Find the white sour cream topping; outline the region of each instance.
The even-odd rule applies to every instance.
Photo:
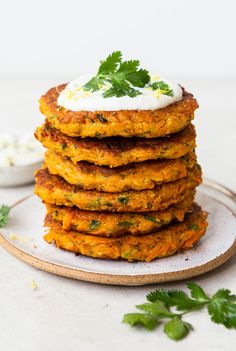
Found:
[[[32,164],[39,161],[43,159],[44,152],[43,148],[37,140],[36,140],[30,135],[19,133],[0,134],[0,167],[22,166]]]
[[[139,88],[135,87],[135,89],[139,90],[142,94],[132,98],[128,96],[104,98],[102,94],[112,86],[107,82],[99,91],[93,92],[84,90],[83,87],[94,75],[90,74],[91,75],[84,75],[69,83],[64,90],[60,92],[57,102],[59,106],[61,106],[68,110],[75,111],[105,111],[128,110],[152,110],[159,109],[182,99],[182,89],[178,84],[172,83],[164,79],[157,76],[152,76],[151,82],[165,81],[173,92],[173,96],[168,96],[163,94],[158,90],[154,90],[149,87]]]

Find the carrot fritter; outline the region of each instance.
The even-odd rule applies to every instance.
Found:
[[[191,210],[194,197],[194,191],[192,194],[182,201],[169,207],[163,211],[143,213],[110,213],[106,212],[84,211],[74,207],[59,206],[46,204],[47,211],[47,215],[51,215],[52,219],[57,221],[62,225],[62,229],[75,231],[98,236],[111,237],[118,237],[126,234],[137,235],[147,234],[155,231],[167,225],[173,221],[180,222],[184,221],[185,214]]]
[[[55,242],[57,247],[66,250],[88,256],[98,258],[118,260],[116,259],[124,259],[130,261],[145,261],[149,262],[156,258],[158,258],[172,255],[181,249],[190,249],[204,234],[207,227],[207,214],[201,210],[199,206],[195,204],[191,213],[187,214],[186,219],[181,223],[171,225],[152,234],[141,236],[126,235],[119,238],[106,238],[84,234],[74,231],[66,231],[62,229],[61,225],[50,216],[47,217],[46,224],[50,229],[48,233],[43,238],[49,243]]]
[[[192,192],[201,182],[201,171],[200,166],[196,164],[191,171],[188,172],[188,176],[180,179],[174,182],[166,183],[157,186],[153,189],[140,191],[127,191],[119,193],[112,193],[92,191],[90,190],[86,191],[82,190],[77,186],[69,184],[59,176],[50,174],[48,169],[41,169],[35,173],[35,177],[36,183],[35,192],[44,202],[51,204],[68,206],[70,207],[75,206],[83,210],[96,211],[123,212],[142,212],[163,210],[172,204],[174,204],[184,199],[188,192]]]
[[[183,96],[182,100],[174,103],[163,108],[155,110],[131,110],[109,111],[98,111],[94,112],[88,111],[71,111],[57,105],[57,100],[59,93],[65,88],[66,84],[51,89],[44,95],[40,98],[40,110],[45,115],[52,126],[69,136],[92,137],[100,138],[112,136],[135,137],[155,138],[178,132],[185,128],[194,117],[194,112],[198,107],[198,103],[192,94],[188,93],[183,90]]]
[[[147,161],[142,163],[136,163],[116,168],[101,167],[82,161],[74,165],[69,158],[64,158],[58,154],[52,151],[47,151],[45,155],[45,163],[48,169],[51,174],[58,175],[65,179],[69,184],[76,185],[82,189],[87,190],[94,190],[106,192],[113,192],[115,193],[130,190],[138,190],[153,189],[156,185],[173,181],[187,176],[188,170],[192,168],[196,162],[196,155],[193,151],[189,153],[181,158],[170,160]]]
[[[100,166],[117,167],[136,162],[142,162],[147,160],[164,159],[174,159],[182,156],[196,147],[196,134],[194,126],[190,124],[181,132],[165,137],[152,139],[138,138],[128,138],[118,137],[98,139],[90,138],[76,138],[68,136],[53,128],[47,123],[36,129],[35,136],[45,147],[65,157],[69,157],[75,164],[80,161],[86,161]]]

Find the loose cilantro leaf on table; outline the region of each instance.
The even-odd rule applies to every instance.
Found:
[[[152,293],[151,293],[147,296],[147,300],[152,302],[161,301],[165,303],[169,306],[174,306],[178,310],[183,311],[191,309],[195,309],[202,308],[205,302],[201,302],[197,300],[193,299],[190,298],[184,291],[178,290],[168,290],[160,289],[156,291]]]
[[[9,216],[10,208],[9,206],[3,205],[0,208],[0,227],[2,227],[7,224]]]
[[[158,319],[154,316],[150,314],[136,313],[129,313],[131,314],[126,314],[123,319],[123,323],[126,323],[132,326],[132,327],[136,326],[140,326],[144,327],[148,330],[150,331],[154,329],[157,325],[158,323]]]
[[[229,289],[219,289],[213,296],[208,306],[208,311],[211,317],[211,320],[216,323],[221,324],[228,328],[236,328],[236,295],[232,295]]]
[[[89,90],[93,92],[97,91],[102,88],[104,84],[109,83],[108,89],[104,91],[103,96],[106,98],[114,96],[119,97],[125,96],[134,97],[140,95],[140,91],[134,88],[137,87],[142,88],[150,82],[150,77],[148,71],[144,69],[139,68],[140,62],[137,60],[122,61],[122,54],[119,50],[111,54],[103,61],[101,61],[97,74],[84,85],[84,90]]]
[[[156,316],[165,318],[166,317],[171,317],[176,315],[174,314],[169,311],[169,309],[163,302],[159,301],[158,302],[148,303],[146,303],[139,305],[136,306],[138,309]]]
[[[188,334],[190,330],[193,330],[192,324],[182,321],[182,319],[178,317],[176,317],[168,321],[164,326],[164,331],[169,338],[174,340],[176,341],[180,340],[186,336]]]
[[[208,312],[213,322],[223,325],[228,328],[236,328],[236,295],[231,294],[230,290],[226,289],[220,289],[211,297],[208,296],[200,286],[192,282],[187,284],[191,297],[181,290],[172,290],[158,289],[150,293],[146,296],[147,302],[135,307],[144,313],[130,313],[125,315],[122,322],[128,324],[133,327],[138,326],[143,327],[148,330],[152,330],[162,324],[165,334],[170,338],[176,341],[180,340],[188,335],[193,328],[192,325],[183,320],[184,315],[207,306]]]
[[[209,302],[210,300],[210,299],[206,294],[202,288],[200,286],[193,282],[189,282],[188,284],[187,282],[187,286],[190,291],[191,297],[196,300],[200,302]]]

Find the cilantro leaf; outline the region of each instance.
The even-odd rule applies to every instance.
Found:
[[[9,217],[10,207],[5,205],[2,205],[0,208],[0,228],[7,224]]]
[[[202,303],[197,302],[199,301],[194,300],[187,296],[185,292],[180,290],[170,290],[169,293],[170,298],[171,296],[171,301],[172,305],[170,306],[174,306],[178,309],[176,310],[187,310],[191,309],[200,308],[202,307]]]
[[[170,295],[169,294],[169,290],[161,289],[156,289],[158,290],[149,293],[146,297],[148,301],[152,302],[161,301],[165,303],[169,306],[172,306],[172,299]]]
[[[130,73],[136,72],[140,63],[139,64],[139,60],[128,60],[130,61],[125,61],[120,63],[119,70],[118,68],[117,73],[129,74]]]
[[[130,61],[125,61],[121,63],[119,69],[117,70],[117,74],[122,73],[123,77],[134,86],[142,88],[149,82],[150,78],[148,71],[143,69],[138,69],[139,64],[140,64],[138,60],[128,60]]]
[[[196,231],[199,230],[199,226],[193,223],[188,225],[188,229]]]
[[[201,308],[203,303],[196,300],[194,300],[187,296],[185,292],[180,290],[169,290],[159,289],[147,295],[147,300],[151,302],[160,301],[161,301],[165,303],[169,306],[174,306],[178,309],[176,310],[181,310],[196,309]]]
[[[180,318],[176,317],[164,324],[164,331],[168,337],[172,339],[177,341],[182,339],[188,334],[190,330],[194,330],[193,329],[192,325],[188,323],[181,320]]]
[[[158,323],[158,319],[154,316],[150,314],[135,313],[132,313],[124,315],[123,322],[124,323],[131,325],[132,327],[137,326],[141,326],[145,328],[150,331],[154,329],[157,325]]]
[[[159,302],[150,303],[146,303],[139,305],[136,306],[136,308],[151,314],[158,317],[163,318],[167,317],[171,317],[175,315],[176,314],[171,313],[164,303],[157,301]]]
[[[100,66],[98,72],[98,74],[105,74],[109,73],[114,72],[117,70],[118,65],[121,61],[122,59],[122,55],[121,51],[115,51],[106,58],[105,60],[100,62]]]
[[[163,81],[157,81],[159,82],[155,82],[150,85],[153,90],[159,90],[161,94],[166,95],[172,97],[173,97],[174,94],[172,89],[170,88],[168,84]]]
[[[115,51],[117,52],[114,52],[106,58],[106,60],[100,62],[100,67],[99,67],[97,75],[88,81],[84,86],[85,90],[90,90],[94,92],[100,89],[103,85],[105,79],[104,75],[109,75],[109,73],[112,73],[116,71],[118,65],[121,61],[122,55],[120,51]]]
[[[206,295],[204,291],[200,286],[193,282],[189,282],[188,284],[187,282],[187,286],[190,291],[192,298],[200,302],[209,302],[210,300],[208,296]]]
[[[138,87],[142,88],[150,82],[150,77],[148,71],[143,69],[139,69],[140,62],[137,60],[122,61],[122,54],[119,50],[111,54],[103,61],[101,61],[97,74],[93,77],[84,85],[84,89],[94,92],[104,87],[105,82],[109,84],[107,89],[103,93],[104,98],[128,96],[132,98],[141,94],[139,90],[138,90],[133,87]]]
[[[112,87],[104,92],[103,95],[105,98],[110,97],[116,96],[117,97],[121,97],[126,95],[132,97],[134,97],[141,94],[138,90],[136,90],[133,88],[125,81],[120,80],[119,82],[118,82],[113,79],[111,80],[112,84]]]
[[[143,88],[147,84],[149,83],[149,79],[150,79],[148,71],[143,69],[140,69],[136,71],[138,72],[132,72],[128,74],[127,75],[127,80],[133,85],[137,87]]]
[[[221,324],[228,328],[236,328],[236,295],[232,295],[230,290],[226,289],[219,289],[213,296],[208,306],[208,311],[211,317],[211,320],[216,323]]]

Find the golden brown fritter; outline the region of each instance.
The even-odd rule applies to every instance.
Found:
[[[83,210],[96,211],[123,212],[142,212],[163,210],[172,204],[174,204],[182,200],[191,192],[201,183],[201,171],[200,166],[196,164],[186,177],[171,183],[165,183],[150,190],[136,191],[128,191],[120,193],[112,193],[80,190],[77,186],[69,184],[59,176],[51,175],[47,169],[41,169],[35,173],[35,177],[36,183],[35,192],[44,202],[51,204],[68,206],[70,207],[75,206]]]
[[[110,213],[106,212],[84,211],[74,207],[59,206],[46,204],[47,210],[47,215],[51,215],[52,219],[57,221],[62,225],[62,229],[67,231],[70,230],[98,236],[111,237],[118,237],[126,234],[135,235],[141,235],[153,232],[167,225],[172,221],[181,222],[184,220],[185,214],[191,210],[194,197],[194,191],[192,194],[182,201],[169,207],[165,211],[142,213]]]
[[[110,238],[98,237],[73,231],[68,232],[62,229],[61,225],[50,216],[47,217],[46,224],[50,229],[48,233],[44,237],[46,241],[50,243],[55,242],[57,247],[66,250],[92,257],[117,260],[118,259],[124,259],[130,261],[145,261],[149,262],[156,258],[158,258],[172,255],[180,249],[190,249],[204,234],[207,227],[207,215],[198,205],[194,205],[191,213],[187,214],[186,219],[181,223],[171,225],[152,234],[148,234],[143,236],[138,236],[128,235],[118,238]]]
[[[174,159],[182,156],[196,147],[196,135],[194,126],[190,124],[183,130],[176,134],[166,137],[152,139],[138,138],[126,138],[118,137],[98,139],[90,138],[75,138],[67,136],[46,123],[37,129],[35,133],[36,138],[47,148],[58,153],[65,157],[69,157],[75,164],[80,161],[86,161],[101,166],[117,167],[120,166],[135,162],[142,162],[147,160],[164,159]]]
[[[112,136],[135,137],[155,138],[178,132],[185,128],[194,117],[194,111],[198,108],[198,104],[195,98],[189,93],[183,91],[183,99],[168,106],[157,110],[131,110],[109,111],[98,111],[94,112],[88,111],[70,111],[58,106],[57,99],[60,91],[64,89],[66,84],[51,89],[44,95],[40,98],[40,110],[45,115],[52,126],[69,136],[92,137],[100,138]]]
[[[195,152],[191,152],[181,158],[170,160],[147,161],[142,163],[136,163],[116,168],[101,167],[82,161],[74,165],[70,159],[61,157],[60,155],[52,151],[47,151],[45,155],[45,164],[51,174],[58,175],[65,179],[69,184],[76,185],[81,189],[86,190],[94,190],[106,192],[112,192],[116,193],[131,190],[139,190],[152,189],[157,185],[173,181],[187,176],[188,170],[192,168],[196,162],[196,156]]]

